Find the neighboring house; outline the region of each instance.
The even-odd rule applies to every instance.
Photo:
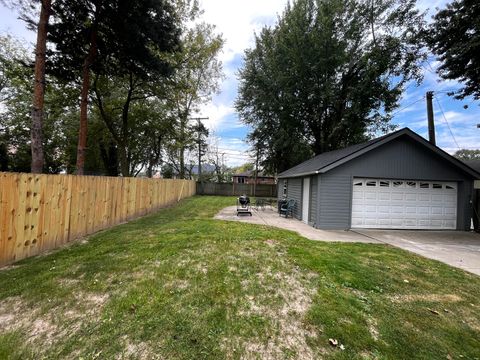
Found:
[[[233,181],[235,183],[254,184],[255,182],[255,171],[251,170],[253,171],[249,171],[232,175]],[[262,172],[258,172],[256,179],[257,179],[257,184],[275,184],[275,177],[273,176],[268,175]]]
[[[472,212],[471,202],[474,180],[480,178],[480,174],[476,171],[429,142],[409,129],[404,129],[370,141],[339,150],[323,153],[278,175],[278,196],[297,200],[293,216],[315,227],[323,229],[377,228],[414,229],[446,229],[469,230]]]

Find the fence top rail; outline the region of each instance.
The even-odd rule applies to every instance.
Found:
[[[12,176],[29,175],[33,177],[63,177],[86,178],[93,178],[116,179],[120,179],[118,180],[125,179],[143,180],[152,181],[166,181],[164,180],[172,181],[176,181],[181,182],[179,181],[190,182],[195,182],[195,180],[183,179],[173,179],[159,178],[137,177],[112,176],[100,175],[87,175],[65,174],[60,173],[58,174],[43,174],[19,172],[0,172],[0,176]]]

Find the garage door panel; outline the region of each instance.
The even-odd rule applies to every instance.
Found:
[[[390,207],[388,206],[377,206],[377,212],[381,214],[389,214],[390,212]]]
[[[391,196],[391,200],[397,200],[402,201],[403,199],[403,193],[398,193],[392,192]]]
[[[445,215],[455,215],[456,213],[456,208],[452,207],[445,207],[444,210]]]
[[[417,201],[417,195],[415,194],[408,193],[404,193],[404,200],[409,201]]]
[[[417,214],[423,215],[425,214],[429,215],[430,213],[430,208],[425,206],[420,206],[418,207],[417,208]]]
[[[352,206],[352,227],[367,228],[393,228],[416,229],[455,229],[457,212],[457,187],[455,183],[419,181],[400,180],[364,179],[355,179],[355,184],[362,184],[353,187]]]
[[[380,193],[379,194],[378,199],[381,200],[389,201],[391,199],[391,195],[390,193],[382,192]]]
[[[444,223],[444,227],[447,228],[455,228],[456,226],[456,222],[451,220],[445,220]]]

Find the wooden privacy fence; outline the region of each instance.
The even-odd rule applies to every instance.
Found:
[[[137,178],[126,178],[62,175],[45,175],[10,173],[0,173],[0,266],[20,260],[60,246],[81,237],[143,215],[178,201],[183,198],[195,195],[195,181]]]

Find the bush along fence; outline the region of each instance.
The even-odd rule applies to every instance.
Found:
[[[255,185],[251,184],[229,183],[197,182],[197,194],[202,195],[238,196],[243,195],[261,197],[276,197],[277,193],[277,184],[259,184]]]
[[[7,173],[0,173],[0,267],[60,246],[81,237],[143,215],[179,201],[180,199],[194,195],[196,190],[194,181],[138,178],[126,178],[62,175],[46,175]]]

